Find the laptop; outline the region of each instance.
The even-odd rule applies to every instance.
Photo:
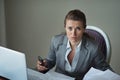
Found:
[[[7,79],[8,80],[27,80],[27,72],[26,61],[25,54],[17,51],[13,50],[0,46],[0,76],[1,76]]]
[[[13,50],[0,46],[0,80],[1,80],[2,77],[2,80],[74,80],[72,77],[66,76],[62,74],[54,72],[53,70],[48,71],[46,74],[41,73],[35,70],[30,69],[26,67],[26,60],[25,55],[24,53]]]

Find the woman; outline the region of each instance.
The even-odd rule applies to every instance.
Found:
[[[38,71],[46,71],[52,68],[56,65],[56,67],[55,71],[69,76],[73,77],[77,80],[82,80],[84,76],[91,67],[102,70],[111,69],[109,65],[105,62],[105,59],[103,55],[99,49],[97,43],[87,35],[83,32],[85,32],[86,24],[86,19],[85,15],[82,11],[78,10],[71,10],[66,16],[64,22],[64,26],[66,33],[67,34],[62,34],[54,36],[52,39],[51,45],[50,48],[48,55],[48,56],[43,62],[44,65],[42,65],[41,61],[37,61],[37,67]]]

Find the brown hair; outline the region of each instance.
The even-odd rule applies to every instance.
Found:
[[[69,20],[82,21],[85,29],[86,27],[86,18],[85,14],[81,11],[77,9],[73,10],[72,10],[69,12],[68,13],[65,18],[64,21],[64,28],[66,24],[66,20],[68,19]]]

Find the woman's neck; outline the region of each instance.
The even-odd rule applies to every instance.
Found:
[[[75,49],[78,45],[80,42],[80,41],[76,42],[70,42],[70,45],[72,49]]]

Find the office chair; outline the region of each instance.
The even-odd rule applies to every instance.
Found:
[[[97,41],[102,52],[103,53],[105,53],[106,62],[109,64],[110,62],[111,52],[111,48],[110,41],[106,33],[101,29],[97,27],[93,26],[87,26],[85,32],[90,36],[96,40],[94,41]]]

